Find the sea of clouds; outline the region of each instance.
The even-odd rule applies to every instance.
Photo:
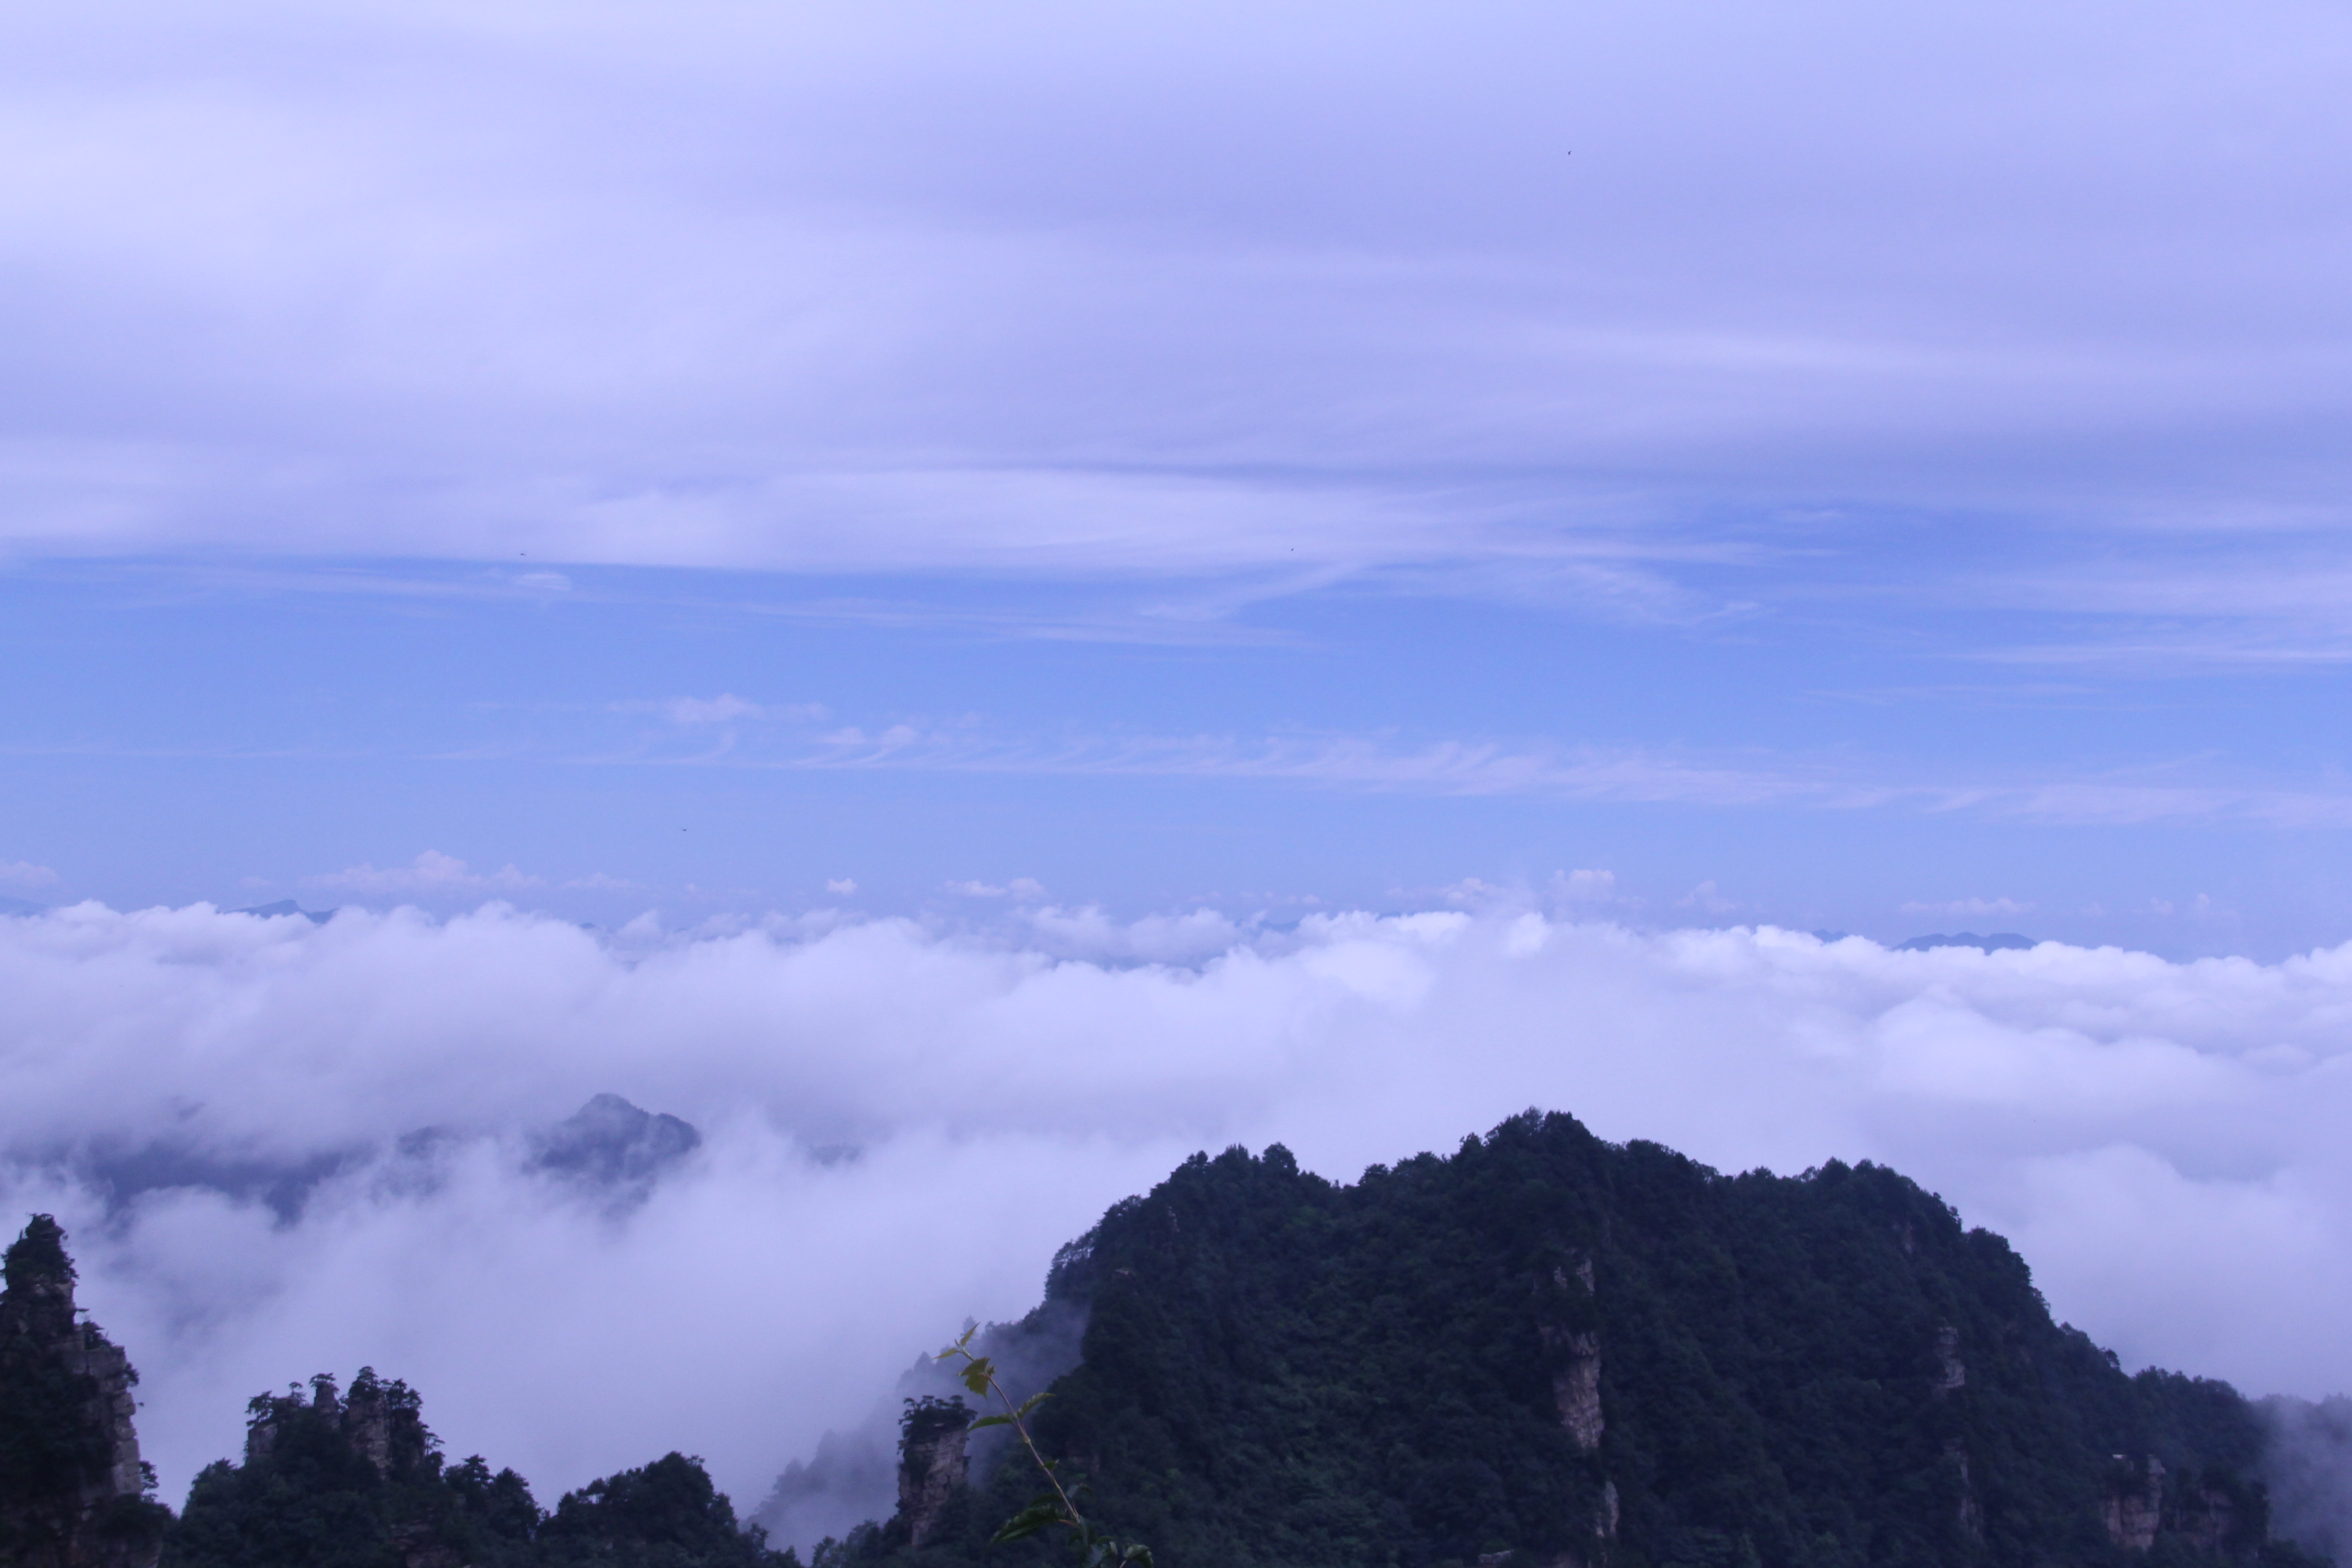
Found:
[[[363,1363],[416,1384],[449,1447],[520,1468],[543,1496],[674,1447],[698,1454],[746,1507],[828,1427],[856,1425],[914,1359],[971,1318],[1005,1320],[1034,1304],[1054,1248],[1195,1149],[1280,1142],[1335,1180],[1479,1131],[1528,1106],[1570,1110],[1608,1139],[1654,1138],[1720,1167],[1796,1172],[1832,1157],[1891,1162],[2021,1247],[2054,1310],[2124,1355],[2313,1397],[2352,1385],[2336,1307],[2352,1275],[2352,1163],[2340,1134],[2352,1101],[2352,944],[2269,964],[2067,947],[1906,952],[1766,928],[1644,932],[1515,910],[1317,917],[1279,931],[1202,911],[1138,922],[1049,909],[982,931],[827,914],[672,933],[648,919],[613,933],[496,905],[457,918],[346,910],[324,925],[194,908],[125,912],[92,904],[0,921],[0,1187],[9,1216],[51,1210],[69,1227],[85,1302],[142,1370],[142,1436],[174,1502],[203,1462],[235,1452],[250,1394]],[[643,1194],[595,1187],[535,1164],[533,1136],[606,1090],[695,1122],[705,1142]]]

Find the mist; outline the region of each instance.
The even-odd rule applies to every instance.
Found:
[[[371,1365],[416,1384],[448,1449],[519,1468],[543,1496],[674,1448],[700,1455],[747,1511],[828,1430],[861,1427],[910,1365],[971,1320],[1010,1321],[1034,1306],[1055,1250],[1194,1150],[1279,1142],[1332,1179],[1458,1141],[1531,1105],[1572,1112],[1606,1139],[1654,1139],[1721,1168],[1798,1172],[1832,1157],[1889,1162],[2018,1245],[2055,1310],[2123,1355],[2314,1400],[2352,1385],[2335,1308],[2352,1272],[2352,1173],[2344,1152],[2352,944],[2285,960],[2174,963],[2117,948],[1904,952],[1766,928],[1641,931],[1527,910],[1320,916],[1278,931],[1195,910],[1136,925],[1060,909],[960,929],[827,913],[675,932],[646,920],[611,933],[496,904],[457,918],[345,910],[331,921],[88,905],[0,921],[0,1102],[8,1105],[0,1179],[11,1213],[56,1212],[81,1268],[81,1300],[142,1371],[141,1439],[174,1502],[204,1462],[236,1452],[247,1398],[316,1373]],[[548,1163],[549,1130],[602,1092],[690,1121],[699,1133],[617,1186]]]

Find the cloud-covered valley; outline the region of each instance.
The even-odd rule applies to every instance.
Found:
[[[174,1499],[201,1463],[233,1451],[249,1394],[365,1362],[417,1384],[450,1447],[521,1468],[544,1494],[673,1447],[700,1453],[747,1503],[824,1429],[860,1419],[899,1371],[970,1316],[1003,1319],[1032,1305],[1054,1248],[1195,1148],[1280,1141],[1332,1178],[1458,1140],[1529,1105],[1570,1110],[1610,1139],[1654,1138],[1721,1167],[1799,1170],[1832,1157],[1892,1162],[2021,1246],[2055,1310],[2125,1355],[2311,1396],[2352,1385],[2334,1309],[2352,1274],[2352,1167],[2337,1134],[2351,1101],[2352,946],[2266,965],[2231,958],[2178,963],[2116,949],[1902,952],[1769,929],[1641,932],[1521,911],[1316,917],[1286,931],[1238,927],[1209,910],[1129,925],[1090,911],[1028,909],[973,930],[824,916],[669,934],[646,922],[610,934],[495,905],[454,920],[346,910],[331,921],[88,905],[0,921],[0,1101],[8,1107],[0,1176],[12,1213],[52,1209],[72,1232],[87,1303],[143,1371],[142,1436]],[[693,1121],[704,1142],[636,1189],[593,1184],[538,1158],[545,1130],[602,1091]]]

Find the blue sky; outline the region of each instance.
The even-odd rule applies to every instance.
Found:
[[[1767,920],[1886,936],[1986,925],[2168,952],[2278,953],[2352,934],[2341,741],[2347,338],[2343,14],[2325,5],[1994,5],[1905,14],[1827,0],[1744,15],[1690,5],[1023,7],[982,16],[927,5],[29,9],[7,19],[0,462],[0,892],[28,902],[521,900],[598,921],[835,905],[950,916],[991,906],[950,887],[1118,910],[1433,907],[1504,897],[1654,924]]]
[[[1341,584],[1251,606],[1160,640],[1096,629],[1131,613],[1132,591],[573,567],[568,589],[519,587],[504,568],[381,563],[259,569],[144,563],[22,568],[7,584],[9,667],[71,673],[14,686],[13,858],[58,869],[59,882],[23,891],[142,901],[469,904],[494,895],[614,924],[650,906],[679,917],[822,906],[981,916],[1007,902],[1098,903],[1124,915],[1203,904],[1286,921],[1312,907],[1437,908],[1509,897],[1651,924],[1767,920],[1893,937],[1964,926],[2199,951],[2255,951],[2332,937],[2346,916],[2338,745],[2305,727],[2331,705],[2330,669],[2139,673],[2010,669],[1948,634],[1885,615],[1811,625],[1761,612],[1729,626],[1612,623],[1552,608]],[[415,874],[425,850],[467,865]],[[2018,629],[2063,636],[2047,615]]]

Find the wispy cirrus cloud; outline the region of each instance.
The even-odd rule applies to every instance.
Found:
[[[987,900],[1011,899],[1025,903],[1044,898],[1045,891],[1044,885],[1032,878],[1015,878],[1002,886],[975,879],[951,880],[944,885],[948,892],[962,898]]]
[[[973,722],[942,726],[903,721],[871,730],[853,725],[812,737],[793,750],[712,758],[717,765],[778,768],[931,770],[971,773],[1183,777],[1456,796],[1529,795],[1580,802],[1667,803],[1725,808],[1783,806],[1960,813],[2053,824],[2246,823],[2288,827],[2352,826],[2352,793],[2221,784],[2147,783],[2129,777],[2027,778],[1993,781],[1907,778],[1849,756],[1809,758],[1758,750],[1717,758],[1635,746],[1440,740],[1415,745],[1391,737],[1357,735],[1078,737],[1046,742],[993,734]]]
[[[423,752],[437,760],[534,762],[591,767],[703,767],[784,772],[890,771],[977,775],[1192,779],[1303,788],[1467,798],[1531,797],[1579,803],[1674,804],[1697,808],[1913,812],[2051,825],[2232,824],[2288,830],[2352,827],[2352,790],[2229,779],[2215,760],[2197,757],[2069,775],[2015,763],[1935,770],[1845,749],[1811,752],[1757,746],[1728,749],[1559,741],[1539,737],[1411,739],[1395,733],[1299,732],[1163,734],[1097,731],[1044,737],[994,725],[974,713],[946,721],[919,716],[842,724],[825,703],[766,703],[724,692],[715,697],[605,703],[603,710],[658,715],[663,726],[592,747],[518,737],[488,746]],[[0,753],[289,759],[311,753],[305,748],[122,748],[89,743],[0,748]],[[333,876],[384,890],[509,874],[451,870],[438,861],[397,868],[354,867]]]
[[[728,692],[710,699],[682,697],[671,699],[664,705],[667,716],[672,723],[683,726],[718,724],[743,719],[759,719],[766,716],[769,710]]]
[[[594,892],[642,892],[646,890],[645,884],[627,879],[616,878],[604,872],[597,872],[568,879],[561,885],[564,889]]]
[[[545,879],[524,872],[510,863],[492,872],[477,872],[464,860],[430,848],[419,854],[410,865],[379,869],[371,863],[303,879],[308,884],[331,890],[364,894],[415,896],[467,896],[527,890],[545,887]]]
[[[2029,913],[2035,906],[2030,901],[2022,902],[2004,897],[1991,898],[1972,897],[1941,901],[1906,901],[1899,906],[1900,913],[1969,918],[2000,917],[2004,918]]]
[[[680,695],[654,700],[634,700],[610,703],[610,711],[621,713],[648,713],[657,715],[670,725],[684,730],[757,723],[800,724],[825,721],[831,712],[822,702],[758,702],[726,690],[709,697]]]

